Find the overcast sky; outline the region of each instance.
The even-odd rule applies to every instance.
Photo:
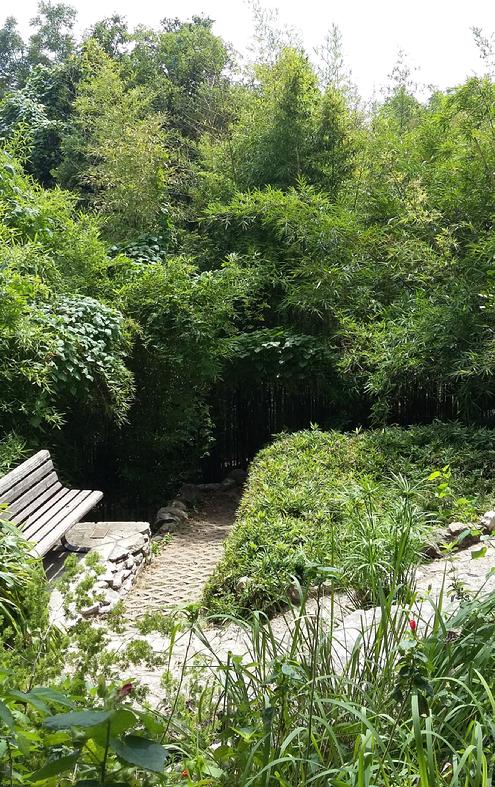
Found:
[[[471,31],[472,26],[482,27],[488,35],[495,31],[495,0],[373,0],[278,0],[262,0],[262,4],[269,7],[279,6],[282,21],[301,29],[305,46],[309,49],[321,42],[326,30],[335,22],[342,31],[345,55],[361,93],[368,97],[385,82],[400,49],[406,51],[410,64],[422,67],[416,74],[417,81],[443,88],[454,85],[469,75],[481,71],[481,64]],[[79,27],[84,29],[98,19],[116,12],[126,16],[131,26],[141,23],[154,25],[166,16],[186,18],[203,12],[215,20],[215,31],[227,39],[239,50],[246,50],[252,29],[249,10],[243,0],[139,0],[72,0],[71,4],[79,10]],[[29,20],[36,12],[37,0],[0,0],[0,23],[9,15],[16,16],[24,33],[29,29]]]

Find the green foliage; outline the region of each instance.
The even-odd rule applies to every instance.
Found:
[[[79,83],[74,104],[74,118],[63,144],[64,161],[59,169],[59,178],[65,183],[89,190],[92,204],[98,209],[105,222],[107,234],[114,239],[130,239],[140,233],[159,229],[161,211],[165,203],[165,163],[167,158],[162,118],[149,110],[153,94],[142,88],[127,88],[116,65],[94,41],[88,41],[82,63],[83,78]]]
[[[17,28],[17,22],[13,16],[9,16],[0,30],[0,98],[9,91],[17,87],[21,77],[24,63],[25,47],[24,42]]]
[[[204,153],[208,168],[205,173],[206,186],[215,197],[220,189],[226,194],[235,189],[243,191],[268,185],[283,189],[293,186],[302,178],[328,192],[335,199],[345,177],[352,172],[354,156],[356,152],[356,121],[348,110],[345,97],[332,87],[322,96],[317,89],[317,79],[306,57],[299,51],[289,48],[282,51],[274,65],[260,65],[255,72],[255,78],[259,86],[257,90],[246,94],[240,106],[238,119],[232,124],[229,136],[217,144],[205,143]]]
[[[207,398],[213,384],[218,378],[224,360],[231,351],[231,321],[235,299],[243,295],[246,286],[235,266],[228,266],[218,271],[201,273],[183,258],[175,258],[164,264],[136,265],[134,274],[121,291],[122,308],[138,325],[138,336],[130,363],[136,382],[135,406],[131,409],[129,424],[117,438],[119,452],[133,451],[137,461],[135,467],[125,467],[126,478],[145,485],[151,484],[150,492],[175,482],[200,460],[212,437]]]
[[[488,505],[493,495],[494,479],[492,467],[493,435],[491,431],[471,429],[453,424],[438,424],[433,426],[350,433],[308,431],[280,437],[273,445],[263,450],[252,464],[249,481],[238,514],[236,526],[227,541],[225,555],[205,590],[205,604],[213,611],[249,615],[255,609],[269,610],[287,600],[289,588],[295,579],[304,584],[314,565],[331,565],[341,569],[340,584],[358,594],[364,604],[379,602],[372,589],[407,585],[408,571],[419,559],[420,552],[434,523],[468,516]],[[431,472],[449,466],[449,486],[439,490],[436,473],[428,479]]]
[[[14,525],[2,518],[2,506],[0,506],[0,639],[5,645],[10,638],[21,631],[26,635],[30,622],[30,615],[32,611],[32,603],[29,597],[33,590],[39,583],[42,573],[42,569],[37,560],[29,555],[29,546]]]
[[[75,42],[72,31],[75,23],[77,12],[72,6],[64,3],[53,3],[49,0],[39,0],[38,7],[38,14],[31,21],[31,26],[35,29],[29,40],[27,55],[28,62],[35,64],[41,63],[49,65],[53,62],[63,62],[75,51]]]

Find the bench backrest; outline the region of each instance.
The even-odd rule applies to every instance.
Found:
[[[42,450],[0,479],[0,504],[7,504],[7,509],[0,511],[0,518],[8,519],[20,527],[26,539],[33,543],[33,553],[42,556],[52,548],[68,530],[101,500],[103,493],[98,491],[84,490],[71,490],[63,486],[58,477],[48,450]]]

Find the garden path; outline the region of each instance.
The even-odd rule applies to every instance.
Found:
[[[173,534],[169,542],[159,547],[159,551],[148,566],[144,569],[125,599],[125,612],[127,619],[131,621],[147,612],[162,611],[172,607],[186,605],[200,600],[203,588],[222,556],[223,552],[223,543],[232,527],[241,492],[237,488],[232,490],[223,490],[207,493],[198,511],[190,514],[190,518],[180,526],[179,530]]]

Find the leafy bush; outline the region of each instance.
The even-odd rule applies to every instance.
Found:
[[[315,429],[281,437],[261,452],[251,466],[250,477],[238,514],[237,523],[226,544],[225,556],[206,588],[205,603],[210,610],[242,614],[257,609],[268,609],[287,597],[287,590],[294,576],[302,582],[311,564],[330,564],[344,568],[345,583],[361,592],[364,600],[370,600],[368,591],[371,570],[379,571],[385,586],[389,583],[389,569],[396,549],[404,549],[403,570],[419,559],[419,548],[434,520],[446,521],[450,518],[467,520],[493,501],[495,451],[492,431],[441,423],[426,427],[398,428],[344,434],[337,432],[323,433]],[[407,485],[397,474],[409,479]]]
[[[0,507],[0,640],[13,632],[26,631],[29,625],[33,606],[29,595],[35,590],[43,573],[41,563],[29,555],[29,547],[16,527],[9,522],[2,518],[2,512]]]

